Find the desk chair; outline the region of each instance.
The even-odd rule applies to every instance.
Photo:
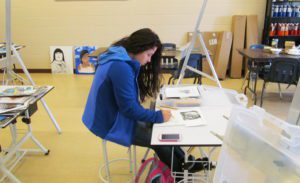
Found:
[[[275,59],[270,68],[270,71],[262,75],[264,80],[263,85],[261,97],[261,101],[260,106],[262,106],[263,102],[263,98],[264,92],[266,88],[266,84],[270,82],[276,83],[280,84],[280,83],[292,85],[297,85],[297,84],[299,77],[298,65],[298,61],[293,59],[284,59],[286,60],[279,59]]]
[[[200,54],[191,54],[189,59],[188,62],[188,66],[192,67],[198,70],[202,71],[202,55]],[[171,73],[171,76],[168,82],[169,85],[172,82],[174,85],[175,80],[179,78],[180,74],[181,71],[183,66],[184,61],[184,57],[180,62],[178,69]],[[184,78],[194,78],[194,80],[193,84],[201,84],[201,75],[198,74],[189,70],[186,70],[184,76]]]

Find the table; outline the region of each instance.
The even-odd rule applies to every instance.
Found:
[[[48,155],[50,151],[44,147],[32,133],[31,122],[31,117],[37,110],[37,102],[40,100],[54,88],[53,86],[44,86],[38,88],[37,92],[32,95],[29,100],[28,105],[25,109],[9,113],[8,117],[4,120],[0,122],[0,130],[9,126],[11,134],[11,143],[9,147],[5,149],[3,155],[0,155],[0,172],[4,175],[0,178],[0,182],[3,182],[5,178],[9,178],[12,182],[17,183],[22,182],[18,178],[11,173],[12,170],[23,157],[28,153],[43,153],[44,155]],[[22,117],[22,122],[27,126],[27,130],[24,134],[20,140],[18,140],[17,135],[17,129],[16,125],[18,117]],[[29,140],[30,140],[39,148],[35,149],[22,149],[22,145]]]
[[[248,89],[253,95],[254,97],[254,104],[256,104],[257,100],[256,88],[257,84],[257,78],[260,67],[265,63],[269,63],[274,61],[274,59],[278,59],[279,58],[283,60],[288,58],[290,59],[294,59],[300,62],[300,56],[296,56],[285,54],[272,54],[269,50],[261,49],[237,49],[240,54],[245,57],[248,58],[250,63],[251,63],[251,67],[249,69],[249,77],[251,76],[251,73],[255,73],[256,75],[256,77],[254,79],[254,85],[252,89],[250,86],[250,78],[248,81],[248,83],[244,90],[245,95]]]
[[[199,85],[198,88],[201,94],[200,100],[200,104],[199,108],[203,114],[204,119],[207,121],[207,125],[203,126],[198,126],[188,127],[184,125],[169,125],[168,123],[160,124],[154,124],[152,134],[151,145],[183,146],[213,147],[208,154],[208,159],[210,157],[216,147],[220,147],[222,144],[222,136],[224,136],[232,106],[235,104],[241,104],[234,99],[238,92],[231,90],[223,89],[211,86]],[[182,137],[180,141],[176,142],[164,142],[160,141],[158,137],[164,133],[179,133]],[[184,170],[184,177],[186,178],[188,174],[188,170]],[[157,99],[156,103],[159,107],[160,99]],[[162,88],[161,93],[162,95],[164,92],[164,88]],[[206,180],[207,182],[209,179],[209,173]],[[187,159],[187,152],[186,154],[186,161]]]

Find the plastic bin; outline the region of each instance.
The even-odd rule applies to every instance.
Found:
[[[292,125],[275,117],[256,106],[250,109],[236,106],[232,111],[219,158],[214,178],[214,183],[296,183],[300,183],[300,127]]]

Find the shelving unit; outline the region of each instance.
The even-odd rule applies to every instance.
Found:
[[[267,0],[266,12],[265,17],[265,21],[262,42],[266,45],[271,45],[273,39],[278,39],[278,47],[283,48],[285,47],[285,42],[288,41],[294,41],[296,45],[300,45],[300,11],[299,7],[300,9],[300,0],[293,1],[287,0],[280,1],[278,0]],[[279,36],[277,31],[274,35],[270,35],[271,28],[271,24],[273,23],[281,23],[290,24],[290,23],[294,24],[294,25],[298,23],[298,31],[297,35],[289,35]],[[288,11],[286,11],[286,14],[282,16],[278,15],[280,14],[277,15],[281,17],[274,17],[273,15],[274,11],[277,12],[271,7],[276,7],[274,6],[280,7],[284,6],[288,8],[289,7],[298,7],[298,11],[296,8],[292,8],[292,10],[295,14],[299,14],[295,17],[288,17]],[[277,29],[278,31],[278,24],[277,25]],[[281,9],[279,7],[278,11]]]

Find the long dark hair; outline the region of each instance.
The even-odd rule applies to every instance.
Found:
[[[160,76],[160,67],[161,59],[162,45],[158,35],[148,28],[144,28],[136,31],[129,36],[122,39],[113,44],[113,46],[123,46],[128,53],[137,54],[145,51],[152,48],[157,47],[156,51],[151,58],[151,62],[141,67],[140,72],[138,78],[138,82],[140,93],[140,97],[141,101],[145,101],[145,97],[156,97],[156,95],[159,90],[161,81]]]

